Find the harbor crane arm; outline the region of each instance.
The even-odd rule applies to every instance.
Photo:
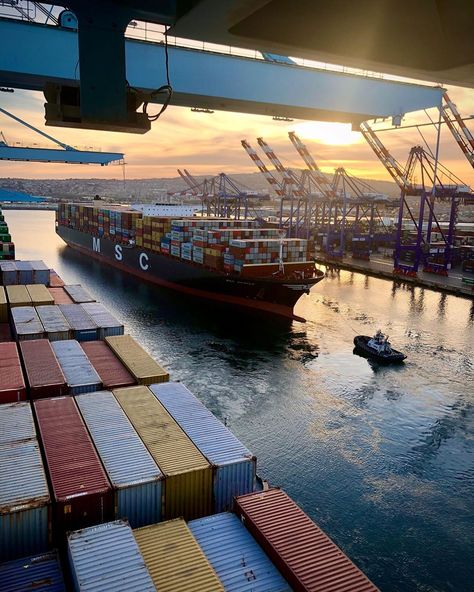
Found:
[[[474,137],[466,125],[455,105],[451,100],[447,93],[445,92],[442,97],[445,104],[441,106],[440,111],[444,121],[447,125],[451,132],[470,164],[474,169]]]
[[[256,165],[267,181],[278,196],[283,197],[285,196],[285,192],[281,185],[268,169],[260,158],[256,151],[250,145],[246,140],[241,140],[241,144],[251,159]]]
[[[296,175],[290,170],[283,166],[282,162],[277,156],[273,149],[260,137],[256,139],[259,145],[263,150],[275,168],[283,177],[284,184],[290,188],[292,194],[296,196],[302,196],[305,192],[301,185],[300,181]]]

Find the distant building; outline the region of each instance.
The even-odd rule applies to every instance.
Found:
[[[8,189],[0,188],[0,202],[19,203],[39,203],[47,201],[44,197],[37,197],[24,193]]]

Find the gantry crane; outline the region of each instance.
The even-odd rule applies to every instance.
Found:
[[[459,112],[456,106],[451,100],[446,91],[443,95],[443,104],[440,109],[441,115],[464,154],[466,158],[474,169],[474,137],[466,125]]]

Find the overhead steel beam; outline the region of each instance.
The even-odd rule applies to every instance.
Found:
[[[0,160],[52,163],[87,164],[99,164],[103,166],[115,162],[120,162],[125,156],[120,153],[96,152],[76,150],[48,149],[7,146],[0,144]]]
[[[169,50],[170,75],[173,88],[173,105],[304,119],[350,122],[357,126],[361,121],[378,117],[389,117],[440,105],[444,89],[351,75],[293,65],[171,46]],[[58,27],[0,19],[0,36],[3,45],[18,50],[0,52],[0,85],[41,91],[47,82],[79,86],[77,31]],[[149,93],[166,83],[164,44],[127,39],[125,43],[127,81],[131,86]]]

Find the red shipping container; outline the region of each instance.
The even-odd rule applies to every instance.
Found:
[[[6,342],[11,341],[13,340],[9,323],[0,323],[0,342]]]
[[[2,342],[0,345],[0,403],[8,403],[26,400],[26,389],[16,343],[14,342]]]
[[[55,355],[50,343],[47,339],[20,341],[20,348],[26,373],[26,376],[29,387],[29,393],[31,398],[43,398],[48,397],[63,396],[68,394],[68,389],[67,382]]]
[[[59,397],[37,400],[33,402],[53,495],[53,526],[60,542],[67,531],[79,529],[92,525],[112,520],[114,515],[114,503],[113,492],[84,422],[72,397]]]
[[[279,489],[275,488],[264,491],[236,497],[234,510],[257,541],[262,547],[293,589],[298,592],[377,592],[378,588],[368,579],[336,545],[293,501],[286,493]]]
[[[65,304],[69,304],[73,303],[73,301],[65,290],[61,287],[50,287],[48,289],[51,295],[54,299],[54,305]]]
[[[50,270],[50,281],[49,285],[52,287],[61,287],[65,285],[64,281],[62,280],[54,270]]]
[[[137,384],[133,377],[123,365],[104,341],[91,341],[79,343],[86,354],[94,368],[99,375],[105,389],[110,389],[128,386]]]

